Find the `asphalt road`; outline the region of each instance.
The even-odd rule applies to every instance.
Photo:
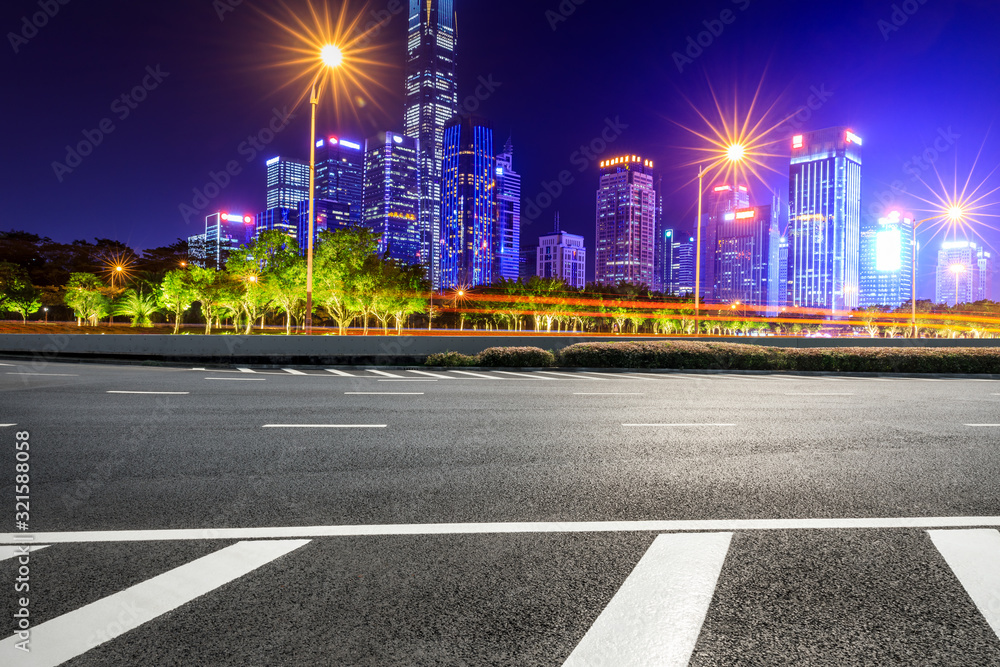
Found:
[[[983,380],[628,373],[527,373],[340,369],[188,369],[5,362],[0,367],[0,527],[0,607],[7,637],[17,629],[21,595],[29,596],[29,653],[16,648],[17,634],[0,643],[1,665],[1000,665],[1000,382]],[[15,528],[16,436],[30,433],[30,517],[26,531]],[[30,592],[14,592],[22,566],[30,569]],[[17,555],[14,545],[33,545],[29,558]]]

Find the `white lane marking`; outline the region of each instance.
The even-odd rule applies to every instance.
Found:
[[[855,396],[855,393],[820,393],[798,392],[785,392],[784,396]]]
[[[294,375],[307,375],[307,373],[294,369],[284,368],[283,371],[289,374]]]
[[[61,532],[32,534],[36,541],[44,544],[124,542],[219,539],[224,540],[316,538],[331,537],[497,534],[596,533],[645,532],[658,533],[683,532],[723,532],[787,530],[918,529],[989,527],[1000,527],[1000,516],[965,517],[824,518],[820,519],[752,519],[561,522],[461,523],[267,527],[259,528],[207,529],[203,528],[183,529]],[[19,533],[0,534],[0,544],[23,544],[24,535]]]
[[[11,423],[9,424],[0,424],[0,428],[7,427],[12,427],[18,425],[15,423]]]
[[[928,532],[933,542],[994,632],[1000,637],[1000,533],[996,530],[983,529],[979,530],[932,530]]]
[[[80,375],[74,374],[44,373],[27,372],[7,372],[6,375],[38,376],[66,377],[77,377]]]
[[[562,381],[562,378],[548,377],[538,377],[531,373],[522,373],[506,371],[495,371],[495,373],[507,375],[523,379],[537,381]]]
[[[689,663],[710,604],[732,539],[732,533],[662,535],[657,537],[618,591],[565,662],[564,667],[611,665],[618,667],[685,667]]]
[[[203,367],[201,368],[193,368],[190,370],[195,371],[203,371],[207,370],[207,369]]]
[[[374,395],[397,396],[421,396],[426,394],[423,392],[343,392],[347,395]]]
[[[189,395],[191,392],[181,392],[159,391],[128,391],[110,390],[105,393],[112,394],[127,394],[150,395]]]
[[[211,377],[209,378],[205,378],[205,380],[224,381],[266,381],[266,378],[217,378]]]
[[[323,429],[336,429],[387,428],[387,425],[361,424],[268,424],[261,427],[264,428],[281,428],[304,429],[310,429],[314,428]]]
[[[366,369],[368,372],[385,377],[399,379],[404,379],[404,376],[394,374],[383,371],[372,369]]]
[[[590,396],[642,396],[646,393],[636,392],[574,392],[573,395]]]
[[[0,366],[10,367],[14,367],[17,365],[12,364],[0,363]]]
[[[421,383],[419,382],[430,383],[437,382],[437,379],[430,379],[401,378],[397,379],[378,379],[377,382],[414,382]]]
[[[606,378],[597,378],[569,373],[564,373],[545,371],[533,371],[532,374],[537,375],[541,375],[555,377],[560,379],[573,380],[585,379],[586,380],[595,380],[606,381]]]
[[[1000,424],[966,424],[963,426],[970,427],[1000,427]]]
[[[992,393],[994,394],[990,394],[993,396],[1000,396],[1000,393]]]
[[[630,376],[620,373],[591,372],[585,372],[581,371],[580,374],[583,375],[594,375],[605,376],[616,379],[639,379],[647,381],[652,381],[649,377],[640,377]]]
[[[242,373],[254,373],[257,372],[251,369],[242,367],[238,367],[237,370]]]
[[[734,427],[738,424],[724,423],[623,423],[622,426],[627,427]]]
[[[178,608],[307,544],[309,540],[241,542],[193,561],[32,628],[30,650],[19,663],[33,667],[48,667],[61,664],[164,614]],[[15,635],[0,642],[0,653],[12,655],[19,636]],[[123,615],[130,616],[127,623],[120,622]]]
[[[415,370],[408,371],[417,374],[436,379],[456,380],[456,378],[442,374],[429,372],[425,371]]]
[[[342,377],[358,377],[351,374],[337,369],[324,369],[329,373]]]
[[[456,370],[451,372],[453,373],[483,379],[495,380],[499,380],[503,379],[494,376],[471,372],[467,371],[462,371]]]
[[[20,546],[10,545],[0,546],[0,561],[7,560],[23,556],[27,554],[30,559],[30,555],[40,550],[47,548],[50,545],[43,545],[25,544]],[[28,549],[24,552],[22,549]]]

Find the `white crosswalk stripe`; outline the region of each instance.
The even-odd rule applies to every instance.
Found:
[[[242,367],[238,367],[237,370],[242,373],[254,373],[257,372],[249,368]]]
[[[308,374],[295,369],[285,368],[284,367],[283,371],[292,375],[306,375]]]
[[[450,373],[459,374],[465,376],[473,377],[482,379],[497,380],[503,379],[493,375],[489,375],[467,371],[454,370]]]
[[[540,376],[534,373],[522,372],[500,371],[496,371],[496,373],[528,380],[541,381],[547,380],[554,381],[562,381],[562,378]]]
[[[325,369],[327,372],[340,377],[358,377],[354,375],[341,370],[335,369]]]
[[[975,529],[973,530],[932,530],[928,532],[933,542],[990,626],[1000,639],[1000,531],[989,529]]]
[[[405,379],[405,376],[403,376],[387,372],[374,369],[365,369],[369,372],[381,376],[396,379]]]
[[[411,370],[407,372],[409,372],[436,379],[454,380],[459,379],[440,373],[436,373],[425,371],[415,370]]]

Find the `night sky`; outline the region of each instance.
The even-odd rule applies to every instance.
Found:
[[[1000,105],[1000,3],[995,0],[808,0],[701,0],[697,2],[596,0],[456,0],[459,32],[458,70],[460,98],[472,96],[483,79],[493,83],[477,111],[494,121],[497,149],[512,135],[527,215],[544,186],[568,169],[573,183],[522,229],[522,243],[551,230],[554,212],[561,211],[562,228],[586,237],[593,277],[594,203],[599,169],[576,151],[600,136],[610,120],[621,132],[600,158],[634,153],[654,160],[663,177],[667,220],[692,230],[695,217],[694,136],[674,123],[703,129],[690,104],[712,113],[709,81],[725,105],[747,102],[762,81],[761,107],[775,124],[821,95],[801,131],[846,124],[864,139],[862,215],[880,212],[879,196],[899,180],[907,192],[885,195],[892,205],[924,217],[930,192],[915,175],[936,186],[935,167],[947,183],[967,178],[977,153],[983,151],[972,184],[987,180],[986,192],[1000,185],[1000,128],[992,128]],[[3,148],[0,228],[25,230],[60,241],[98,237],[117,239],[143,250],[203,231],[204,212],[187,223],[179,210],[232,159],[242,168],[209,208],[255,213],[264,207],[266,159],[278,154],[308,158],[308,104],[297,106],[302,86],[281,88],[290,71],[270,66],[285,57],[274,45],[289,41],[260,11],[283,15],[279,4],[254,0],[173,0],[164,3],[60,0],[5,0],[0,18],[3,33]],[[374,38],[385,66],[371,70],[387,89],[369,86],[367,100],[337,117],[329,100],[321,103],[320,132],[361,139],[382,130],[402,131],[406,11],[392,17]],[[787,159],[775,158],[763,181],[750,182],[756,203],[769,203],[772,188],[787,202]],[[260,153],[242,144],[286,108],[297,115]],[[933,231],[922,231],[921,299],[933,296]],[[83,142],[85,131],[101,142],[69,172],[52,163],[66,163],[66,146]],[[41,29],[25,29],[22,17],[39,14],[41,4],[59,8]],[[708,46],[679,68],[675,53],[684,53],[699,36]],[[133,109],[118,98],[145,82],[149,90]],[[396,4],[381,0],[353,8],[370,16]],[[1000,249],[1000,234],[983,229],[988,244]],[[774,136],[787,140],[795,129],[788,124]],[[304,10],[306,2],[289,2],[292,11]],[[784,140],[775,149],[786,154],[791,148]],[[932,163],[911,161],[922,154]]]

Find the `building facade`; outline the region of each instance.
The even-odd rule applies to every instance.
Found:
[[[936,303],[952,306],[986,300],[992,300],[993,296],[992,284],[993,264],[992,253],[974,242],[968,241],[943,242],[938,254],[935,297]]]
[[[219,270],[223,269],[231,251],[243,245],[249,245],[256,238],[255,218],[248,214],[237,214],[225,212],[216,212],[206,216],[203,250],[198,252],[204,256],[199,259],[203,262],[202,266]]]
[[[513,168],[513,145],[509,138],[503,150],[497,157],[496,176],[497,202],[497,216],[496,237],[494,241],[495,254],[494,279],[519,280],[520,269],[521,177]]]
[[[458,115],[448,122],[444,131],[442,214],[440,241],[439,289],[453,289],[459,286],[470,287],[490,284],[493,280],[495,230],[497,222],[496,160],[493,150],[493,131],[489,122],[482,117],[471,115]]]
[[[420,206],[420,226],[422,237],[420,260],[428,266],[429,277],[436,288],[439,283],[437,254],[440,248],[443,141],[444,126],[458,111],[458,100],[456,76],[456,19],[452,0],[410,0],[407,51],[404,134],[417,140],[419,149],[421,201]]]
[[[309,200],[309,163],[305,161],[278,156],[266,161],[267,175],[266,209],[283,208],[297,208],[300,201]]]
[[[601,171],[596,200],[596,238],[597,242],[595,278],[598,284],[614,285],[623,282],[653,286],[656,222],[658,214],[657,195],[654,184],[653,163],[638,156],[631,155],[600,162]]]
[[[833,312],[855,309],[859,303],[861,152],[862,139],[845,126],[796,135],[793,139],[790,172],[789,222],[787,233],[789,249],[788,305],[829,310]]]
[[[255,222],[256,232],[258,236],[264,231],[279,231],[293,238],[298,238],[298,207],[290,208],[280,207],[267,210],[257,214]]]
[[[673,247],[673,264],[671,270],[671,294],[681,297],[688,297],[693,296],[695,289],[695,277],[696,237],[674,232]]]
[[[364,224],[380,235],[379,253],[406,264],[420,264],[420,253],[422,238],[419,221],[420,203],[420,188],[419,151],[416,139],[391,132],[384,132],[367,141],[364,178]]]
[[[350,205],[345,202],[339,202],[322,199],[314,199],[314,211],[313,242],[315,246],[319,233],[325,231],[333,231],[347,228],[353,224],[350,215]],[[308,251],[308,237],[309,201],[303,201],[298,204],[297,227],[297,237],[300,247],[300,252],[304,254]]]
[[[703,213],[701,237],[701,269],[700,292],[702,302],[711,302],[721,298],[717,295],[716,274],[716,258],[718,251],[718,230],[726,216],[739,209],[749,208],[749,190],[747,186],[734,184],[720,184],[714,186],[705,198],[705,207]]]
[[[864,308],[879,306],[893,309],[911,301],[912,289],[914,221],[913,217],[893,211],[886,217],[864,225],[860,235],[860,288],[859,307]]]
[[[350,220],[357,224],[362,223],[363,217],[365,152],[364,146],[359,142],[336,137],[318,140],[316,152],[316,198],[348,204]]]
[[[586,257],[586,250],[583,236],[570,234],[559,230],[557,217],[556,230],[551,234],[539,237],[536,258],[536,275],[542,278],[560,279],[572,287],[582,289],[585,285]]]
[[[773,206],[758,206],[735,210],[724,215],[716,230],[717,235],[715,265],[716,299],[724,303],[738,303],[761,306],[776,306],[779,301],[779,249],[780,237],[777,218],[773,214]]]
[[[671,228],[658,229],[655,251],[655,268],[652,289],[668,295],[676,295],[676,287],[673,274],[674,262],[674,238],[675,230]]]

